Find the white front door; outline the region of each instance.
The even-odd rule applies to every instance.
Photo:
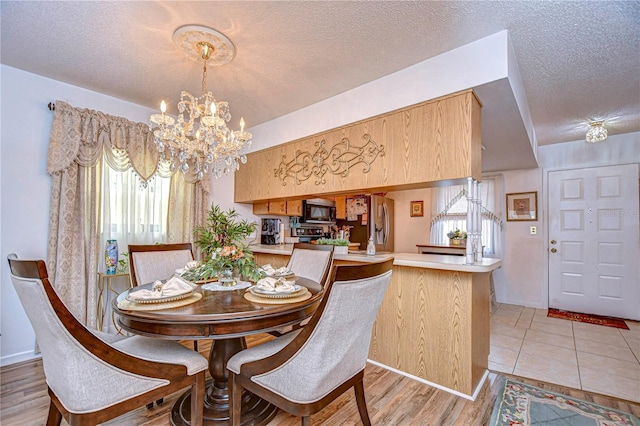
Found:
[[[550,172],[548,181],[549,231],[549,307],[577,312],[640,320],[639,233],[639,177],[637,164]]]

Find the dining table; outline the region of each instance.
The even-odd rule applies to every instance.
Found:
[[[165,309],[141,310],[122,309],[117,305],[131,293],[141,289],[152,289],[153,282],[124,291],[111,303],[121,328],[131,333],[162,339],[185,340],[213,339],[209,356],[209,370],[211,377],[206,384],[204,407],[204,425],[220,425],[229,424],[229,402],[227,361],[234,355],[247,347],[245,337],[249,335],[281,330],[285,327],[296,325],[313,315],[320,303],[323,295],[323,287],[319,283],[303,277],[296,277],[296,284],[307,288],[312,296],[302,301],[276,304],[251,301],[244,297],[247,289],[235,289],[227,291],[209,291],[198,285],[194,292],[200,294],[201,298],[193,303],[183,306]],[[241,424],[263,425],[269,422],[277,413],[277,407],[245,390],[242,397],[242,413]],[[190,425],[191,392],[187,391],[176,402],[172,408],[170,419],[173,426]]]

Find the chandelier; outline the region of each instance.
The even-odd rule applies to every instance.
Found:
[[[161,113],[150,115],[150,125],[160,156],[160,161],[168,161],[172,171],[179,170],[190,180],[198,181],[211,174],[218,178],[225,174],[237,171],[241,163],[247,163],[246,152],[252,143],[252,135],[244,130],[244,119],[240,119],[240,130],[233,131],[226,126],[231,118],[229,106],[227,102],[217,100],[207,88],[207,63],[211,61],[220,66],[234,58],[235,50],[232,43],[222,34],[207,27],[195,26],[184,26],[174,32],[174,43],[196,59],[203,61],[202,96],[196,97],[186,91],[182,91],[180,101],[177,106],[179,114],[177,119],[166,114],[166,104],[164,99],[161,103]]]
[[[589,129],[586,134],[586,141],[590,143],[595,143],[604,141],[607,137],[608,134],[607,129],[603,127],[604,121],[593,121],[589,123]]]

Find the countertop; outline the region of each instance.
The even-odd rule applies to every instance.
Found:
[[[462,256],[433,254],[401,253],[392,253],[378,254],[374,256],[369,256],[365,254],[338,254],[334,255],[334,259],[341,260],[359,262],[374,262],[384,260],[394,256],[394,265],[402,266],[446,270],[452,271],[473,272],[489,272],[501,266],[501,259],[491,258],[483,258],[482,261],[469,265],[466,264],[466,257]],[[293,248],[293,244],[275,245],[268,245],[257,244],[249,246],[254,253],[261,253],[285,255],[291,255]]]

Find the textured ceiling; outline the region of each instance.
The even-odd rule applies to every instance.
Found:
[[[157,109],[161,99],[175,102],[181,90],[200,93],[201,66],[190,60],[172,44],[173,30],[187,24],[206,25],[229,36],[238,51],[232,63],[209,69],[208,87],[218,99],[229,101],[235,122],[242,114],[250,127],[270,120],[505,29],[509,31],[539,145],[583,139],[589,119],[606,119],[610,135],[640,130],[640,3],[636,1],[467,1],[391,1],[343,2],[325,1],[95,2],[1,1],[1,63]]]

